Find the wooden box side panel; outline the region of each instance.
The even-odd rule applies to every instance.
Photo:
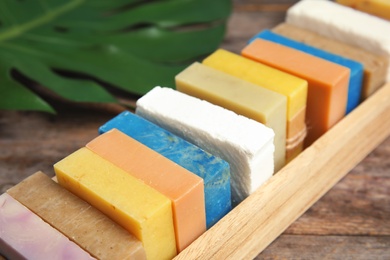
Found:
[[[390,134],[390,83],[387,83],[372,96],[368,99],[302,153],[274,176],[265,184],[235,208],[231,212],[179,254],[175,259],[230,259],[253,258],[263,250],[289,226],[365,157]]]

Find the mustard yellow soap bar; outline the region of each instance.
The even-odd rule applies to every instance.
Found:
[[[54,168],[59,184],[86,201],[107,215],[139,239],[143,244],[146,253],[147,259],[172,259],[176,254],[176,246],[171,205],[171,201],[166,197],[108,161],[102,158],[86,148],[81,148],[54,165]]]
[[[388,0],[336,0],[336,2],[361,11],[364,12],[380,17],[384,19],[390,20],[390,1]]]
[[[274,142],[275,146],[275,171],[277,171],[285,165],[286,153],[286,97],[273,91],[258,86],[251,83],[196,62],[187,68],[175,77],[176,85],[176,89],[182,92],[198,98],[206,100],[212,103],[233,111],[238,114],[245,116],[264,124],[274,130],[275,134]]]

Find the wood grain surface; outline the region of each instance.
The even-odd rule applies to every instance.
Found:
[[[390,259],[390,138],[387,138],[346,176],[294,223],[277,239],[259,255],[256,259]],[[54,176],[52,165],[96,137],[98,127],[114,116],[119,111],[96,106],[92,107],[86,106],[70,107],[64,102],[54,101],[59,111],[57,115],[52,115],[35,112],[0,111],[0,193],[41,169],[50,176]],[[285,1],[235,0],[234,11],[230,19],[226,36],[221,47],[237,53],[243,48],[250,37],[265,28],[271,28],[284,20],[286,10],[294,1]]]

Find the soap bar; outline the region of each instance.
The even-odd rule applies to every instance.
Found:
[[[205,65],[224,72],[268,89],[274,91],[287,97],[287,119],[291,120],[300,110],[306,106],[306,101],[308,88],[305,80],[299,78],[271,67],[251,60],[223,49],[219,49],[210,55],[201,62]]]
[[[206,100],[212,103],[233,111],[234,112],[260,122],[273,129],[275,133],[274,143],[275,147],[275,172],[285,166],[286,154],[286,97],[282,95],[240,79],[199,63],[194,63],[181,72],[175,77],[176,87],[179,91],[198,98]]]
[[[274,157],[273,159],[274,147],[273,143],[274,135],[273,130],[260,123],[242,116],[238,115],[231,111],[169,88],[155,87],[136,102],[136,113],[141,116],[159,125],[164,128],[209,152],[225,160],[230,164],[231,174],[232,204],[235,205],[243,200],[263,183],[272,176],[274,168]]]
[[[382,56],[374,54],[363,49],[335,40],[322,36],[319,34],[285,23],[283,23],[272,29],[274,32],[295,40],[324,50],[360,62],[364,67],[364,72],[362,92],[362,98],[363,100],[367,98],[385,83],[388,63],[388,60]]]
[[[388,0],[336,0],[336,2],[361,11],[380,17],[384,19],[390,20],[390,1]]]
[[[6,193],[0,195],[0,251],[7,259],[91,259],[95,259],[66,237],[48,224],[16,200]]]
[[[348,59],[338,55],[333,54],[317,48],[301,43],[272,32],[269,30],[264,30],[251,39],[253,40],[258,38],[270,41],[281,44],[312,55],[329,61],[340,65],[346,67],[350,69],[350,76],[348,89],[348,93],[346,113],[347,114],[357,107],[360,101],[362,84],[363,74],[363,65],[353,60]]]
[[[37,172],[10,189],[6,192],[32,211],[45,221],[65,235],[93,256],[99,259],[146,259],[145,252],[140,241],[101,212],[57,184],[42,172]]]
[[[295,154],[288,150],[294,149],[301,144],[306,136],[305,114],[306,110],[307,90],[307,81],[260,63],[251,60],[223,49],[219,49],[203,60],[202,64],[226,73],[280,94],[286,96],[287,100],[287,120],[286,145],[287,161],[293,159],[288,155]]]
[[[269,65],[307,80],[309,84],[309,88],[307,102],[306,121],[308,126],[308,134],[305,140],[305,147],[309,146],[318,138],[345,116],[348,89],[350,70],[344,67],[319,58],[276,43],[260,39],[256,39],[242,50],[242,55],[252,59]]]
[[[390,60],[390,30],[390,23],[385,20],[327,0],[302,0],[287,10],[286,22],[296,26],[316,32],[323,35],[364,49],[377,54],[384,55]],[[390,66],[387,69],[387,80],[390,80]]]
[[[231,210],[230,170],[229,164],[225,161],[207,152],[162,128],[139,116],[128,111],[124,111],[109,121],[99,128],[99,133],[104,133],[114,128],[119,130],[157,152],[203,179],[204,183],[204,190],[206,213],[206,224],[207,228],[211,227]]]
[[[206,231],[204,191],[203,179],[194,174],[144,145],[116,129],[113,129],[89,142],[86,147],[103,158],[160,192],[171,200],[176,240],[176,247],[179,253],[202,234]]]
[[[59,184],[86,201],[118,223],[142,242],[146,253],[147,259],[172,259],[176,254],[176,245],[174,232],[171,202],[168,198],[163,195],[136,178],[84,147],[69,155],[54,165],[56,176]]]

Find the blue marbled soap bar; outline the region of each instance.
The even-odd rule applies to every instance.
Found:
[[[204,179],[205,193],[206,221],[207,229],[212,226],[231,210],[230,170],[229,164],[225,161],[176,136],[156,125],[130,112],[126,111],[115,117],[99,128],[99,134],[107,132],[113,128],[117,129],[183,167]]]
[[[250,42],[257,38],[259,38],[281,44],[304,52],[335,63],[341,65],[350,69],[350,79],[348,93],[348,97],[346,113],[347,114],[353,110],[359,104],[361,96],[361,92],[363,76],[363,72],[364,68],[362,64],[353,60],[348,59],[338,55],[324,51],[320,49],[304,44],[275,33],[269,30],[264,30],[251,39]]]

